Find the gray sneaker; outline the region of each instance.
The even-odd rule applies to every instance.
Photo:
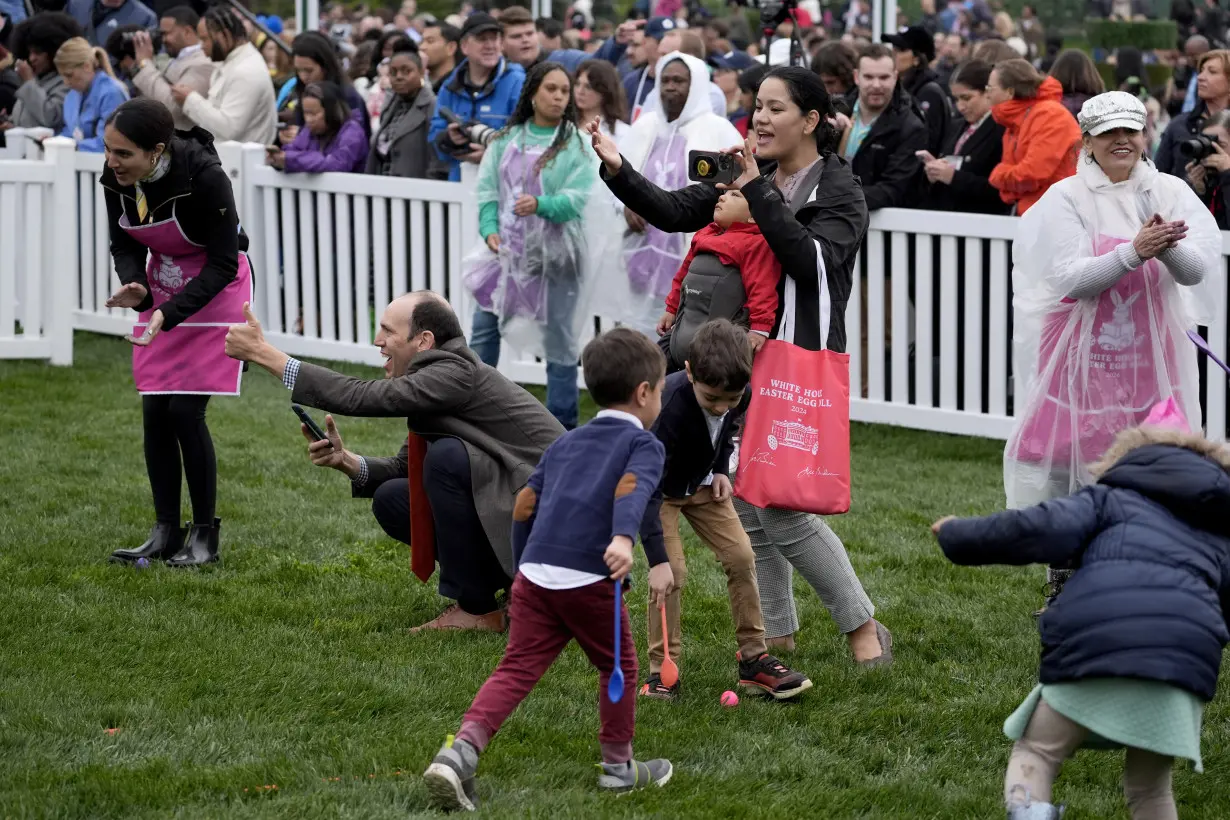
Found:
[[[478,759],[478,751],[465,740],[455,740],[451,734],[423,775],[432,806],[451,811],[476,811],[477,799],[474,780]]]
[[[621,764],[601,763],[600,768],[603,773],[599,776],[598,784],[601,789],[623,793],[655,785],[660,787],[666,785],[672,777],[673,769],[671,762],[664,759],[655,759],[645,762],[631,761]]]

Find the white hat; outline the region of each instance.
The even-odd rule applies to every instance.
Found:
[[[1141,132],[1145,129],[1147,114],[1145,106],[1137,97],[1122,91],[1111,91],[1092,97],[1083,104],[1078,119],[1082,133],[1095,136],[1117,128],[1125,128]]]

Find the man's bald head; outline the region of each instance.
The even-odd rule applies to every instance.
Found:
[[[390,324],[386,331],[405,335],[408,339],[429,331],[432,335],[434,343],[432,347],[438,348],[453,339],[463,337],[461,325],[451,306],[443,296],[431,290],[421,290],[407,293],[390,302],[385,318]]]
[[[1201,35],[1194,35],[1186,40],[1184,50],[1186,55],[1191,58],[1196,58],[1208,52],[1211,47],[1207,38]]]

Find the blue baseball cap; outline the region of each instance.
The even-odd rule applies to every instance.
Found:
[[[644,28],[644,35],[659,41],[663,38],[668,31],[675,30],[678,26],[672,18],[666,17],[655,17],[649,19]]]
[[[711,55],[707,62],[713,67],[720,70],[742,71],[752,66],[761,64],[755,58],[743,51],[733,51],[729,54],[724,56],[718,55]]]

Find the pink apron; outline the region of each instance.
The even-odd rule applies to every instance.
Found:
[[[1178,359],[1175,341],[1166,330],[1172,325],[1164,314],[1166,302],[1161,289],[1162,269],[1153,259],[1099,295],[1090,327],[1082,321],[1068,339],[1064,335],[1071,313],[1063,308],[1048,316],[1043,326],[1040,362],[1057,361],[1045,396],[1022,426],[1015,457],[1026,463],[1043,463],[1049,458],[1054,465],[1089,464],[1101,457],[1122,430],[1141,424],[1156,404],[1169,398],[1181,402],[1182,397],[1167,387],[1178,383]],[[1101,255],[1130,240],[1099,236],[1094,252]],[[1161,362],[1154,355],[1155,336],[1164,332]],[[1073,346],[1067,355],[1055,349],[1062,342]],[[1086,337],[1092,340],[1086,350],[1078,341]]]
[[[166,394],[171,393],[239,395],[242,363],[227,356],[223,349],[228,325],[243,322],[243,302],[252,300],[252,287],[249,261],[244,253],[239,253],[237,277],[198,312],[171,330],[162,330],[148,346],[133,346],[133,369],[136,388],[140,394]],[[183,290],[203,269],[207,258],[205,248],[188,241],[176,220],[173,206],[171,219],[133,228],[125,214],[119,222],[121,228],[151,251],[147,269],[147,278],[154,304],[151,309],[141,313],[133,332],[137,337],[144,332],[154,310]]]

